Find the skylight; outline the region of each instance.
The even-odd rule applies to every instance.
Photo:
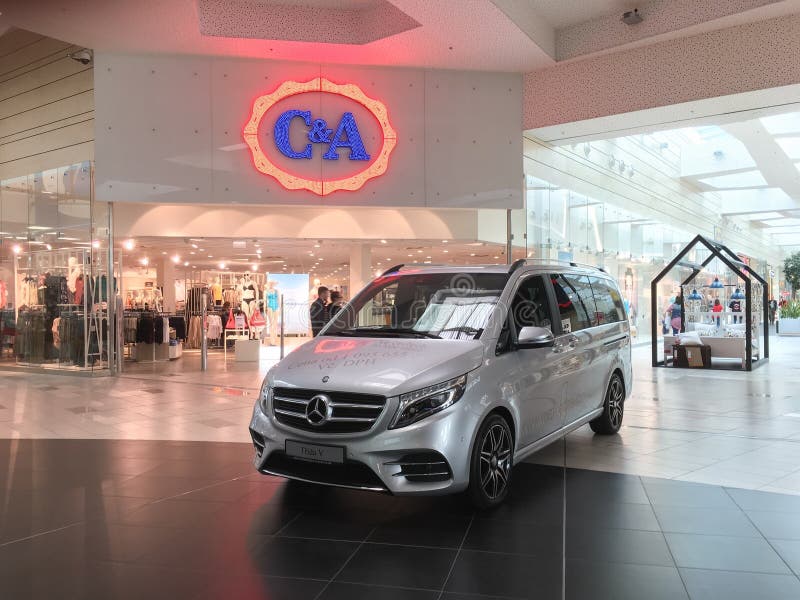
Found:
[[[800,137],[790,137],[786,138],[779,138],[775,140],[781,147],[790,159],[795,160],[800,160]]]
[[[698,181],[719,189],[762,187],[768,185],[760,171],[755,170],[745,172],[718,176],[701,179]]]
[[[800,112],[793,112],[765,117],[760,119],[761,123],[768,132],[773,135],[800,134]]]

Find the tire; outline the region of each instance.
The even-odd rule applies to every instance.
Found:
[[[603,413],[589,423],[593,432],[603,435],[612,435],[618,432],[622,424],[624,413],[625,390],[624,383],[621,377],[618,373],[614,373],[611,378],[605,397],[603,407]]]
[[[492,414],[482,424],[475,439],[470,464],[470,480],[468,493],[473,504],[480,509],[492,508],[501,504],[505,499],[511,484],[513,461],[513,438],[507,421],[498,414]]]

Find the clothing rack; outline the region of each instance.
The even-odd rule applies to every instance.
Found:
[[[184,316],[162,311],[140,310],[123,310],[123,341],[126,357],[133,360],[151,362],[178,358],[182,355],[183,343],[186,338],[186,321]],[[171,331],[175,332],[174,339]]]

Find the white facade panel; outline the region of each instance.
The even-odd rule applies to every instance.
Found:
[[[121,202],[198,203],[267,205],[518,208],[522,206],[522,78],[516,74],[478,73],[371,68],[213,58],[114,55],[97,53],[95,70],[97,125],[96,193],[99,200]],[[368,96],[385,104],[397,141],[386,172],[353,191],[338,190],[322,197],[308,190],[288,190],[276,179],[257,170],[242,133],[257,97],[274,92],[284,81],[306,82],[320,76],[338,84],[355,84]],[[287,170],[304,169],[302,176],[319,179],[360,166],[348,160],[349,150],[340,150],[340,161],[322,160],[327,145],[314,143],[312,159],[291,161],[277,152],[272,126],[278,111],[293,109],[311,111],[312,119],[327,118],[327,127],[335,131],[341,114],[353,111],[367,151],[374,160],[383,140],[379,124],[363,107],[334,94],[314,93],[284,98],[265,118],[257,139],[271,158],[274,153]],[[302,150],[308,142],[301,118],[292,123],[291,146]]]

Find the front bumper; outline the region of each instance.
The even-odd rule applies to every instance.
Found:
[[[257,403],[250,424],[250,430],[256,450],[254,465],[259,472],[322,484],[389,492],[398,495],[434,495],[456,493],[466,489],[469,479],[469,463],[473,433],[476,429],[479,417],[471,412],[465,397],[457,403],[443,411],[407,427],[389,430],[388,425],[397,408],[396,399],[390,400],[371,430],[356,434],[338,434],[320,435],[290,428],[276,422],[262,412]],[[291,458],[285,455],[285,444],[286,440],[345,447],[345,465],[319,463]]]

